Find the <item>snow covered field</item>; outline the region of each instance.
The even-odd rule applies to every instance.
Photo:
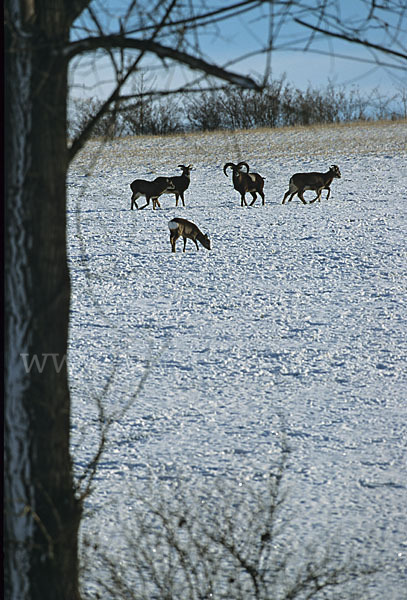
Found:
[[[68,178],[68,237],[72,292],[69,359],[72,396],[72,447],[77,476],[96,452],[99,428],[96,397],[102,399],[107,419],[116,416],[87,507],[83,531],[97,532],[110,548],[120,547],[120,526],[130,527],[133,506],[128,492],[149,484],[160,494],[160,481],[183,479],[210,485],[215,476],[253,485],[269,471],[285,438],[291,449],[287,476],[290,518],[300,540],[333,540],[345,549],[352,540],[368,553],[371,546],[393,569],[373,576],[364,598],[394,600],[406,599],[407,569],[407,418],[406,265],[407,123],[387,123],[161,137],[144,137],[89,143],[72,166]],[[162,195],[160,210],[130,211],[130,181],[179,174],[179,163],[194,165],[184,207],[175,208],[174,196]],[[305,206],[296,198],[289,204],[281,204],[290,176],[297,171],[326,171],[333,163],[340,167],[343,178],[333,180],[330,200]],[[265,178],[266,206],[240,207],[240,197],[222,171],[223,163],[244,160]],[[167,222],[177,215],[193,221],[212,239],[211,252],[188,241],[185,255],[179,239],[176,254],[171,253]],[[306,200],[314,198],[314,192],[305,192]]]

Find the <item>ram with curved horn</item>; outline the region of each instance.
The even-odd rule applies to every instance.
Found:
[[[253,199],[249,206],[253,205],[257,198],[258,193],[261,197],[263,206],[265,203],[265,198],[263,190],[264,186],[264,178],[257,173],[249,173],[249,166],[247,162],[241,161],[237,165],[231,162],[226,163],[223,168],[224,174],[228,177],[227,169],[232,168],[232,179],[235,190],[239,192],[241,196],[241,206],[248,206],[244,194],[249,193],[252,195]],[[242,171],[242,167],[246,167],[246,172]]]

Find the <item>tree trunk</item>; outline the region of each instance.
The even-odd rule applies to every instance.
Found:
[[[66,250],[66,206],[65,183],[67,167],[66,131],[67,66],[59,56],[58,49],[68,40],[70,23],[63,0],[7,0],[5,8],[6,25],[5,120],[6,227],[5,326],[5,579],[6,597],[15,600],[35,599],[44,600],[75,600],[79,598],[78,579],[77,536],[81,511],[79,502],[75,497],[69,448],[70,406],[66,361],[70,289]]]

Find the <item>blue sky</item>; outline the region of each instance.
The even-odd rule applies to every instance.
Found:
[[[232,19],[223,20],[217,25],[210,25],[199,36],[199,48],[206,60],[228,66],[231,70],[261,79],[268,64],[271,69],[272,78],[277,79],[285,75],[286,81],[301,89],[305,89],[310,85],[314,87],[324,87],[329,81],[339,86],[356,86],[364,92],[379,87],[383,94],[391,95],[402,87],[407,87],[407,71],[374,64],[372,53],[360,46],[318,34],[317,33],[309,45],[310,31],[295,23],[276,4],[272,9],[269,3],[249,12],[244,12]],[[99,54],[97,58],[88,56],[79,62],[75,61],[71,79],[75,86],[74,95],[88,96],[97,95],[102,97],[112,89],[113,77],[106,58]],[[157,61],[150,57],[142,63],[146,69],[145,82],[146,87],[177,87],[191,78],[191,73],[184,67],[172,66],[164,73],[156,70]],[[117,32],[118,17],[128,5],[128,0],[99,0],[94,9],[102,7],[110,11],[102,15],[102,23],[108,25],[110,32]],[[339,0],[340,18],[350,19],[355,25],[364,18],[366,8],[369,3],[364,0]],[[275,49],[269,58],[269,64],[265,54],[254,55],[235,63],[236,58],[263,48],[267,45],[270,34],[269,17],[273,9],[274,15],[273,45]],[[380,23],[370,35],[370,40],[378,44],[384,43],[383,29]],[[214,0],[206,2],[208,9],[224,7],[229,3]],[[311,11],[304,10],[298,15],[305,21],[315,23]],[[390,55],[382,54],[379,59],[387,64],[394,62]],[[406,10],[401,26],[407,38]],[[139,2],[139,6],[151,7],[151,3]],[[316,2],[305,0],[304,4],[315,6]],[[190,39],[191,47],[197,40],[193,35]],[[197,10],[200,3],[192,3],[193,8]],[[82,23],[88,23],[88,19],[82,19]]]

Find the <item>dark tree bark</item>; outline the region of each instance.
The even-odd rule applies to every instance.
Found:
[[[67,66],[57,51],[68,39],[74,2],[34,0],[6,1],[5,137],[6,217],[5,262],[6,266],[5,295],[6,324],[5,333],[5,570],[6,596],[11,599],[22,600],[26,598],[77,600],[78,595],[77,535],[80,517],[80,503],[75,497],[69,448],[69,426],[70,410],[66,359],[70,290],[66,251],[66,220],[65,183],[67,167],[66,130]]]
[[[6,62],[5,118],[6,190],[5,209],[6,229],[5,258],[6,271],[5,288],[5,539],[5,595],[12,600],[79,600],[78,565],[78,532],[81,514],[81,502],[75,494],[69,445],[70,405],[66,356],[68,339],[70,285],[66,249],[66,193],[65,186],[68,164],[74,153],[67,149],[67,69],[70,56],[69,32],[73,21],[88,4],[88,0],[6,0],[5,9]],[[229,78],[228,73],[199,59],[178,52],[177,59],[191,61],[191,66]],[[175,53],[156,44],[151,50],[161,56],[160,52]],[[88,49],[112,43],[103,39]],[[122,43],[120,36],[115,45]]]

